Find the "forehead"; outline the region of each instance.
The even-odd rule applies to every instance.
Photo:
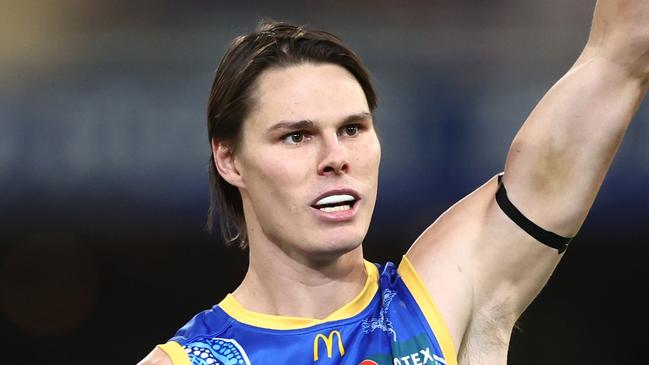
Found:
[[[323,64],[303,63],[285,67],[268,69],[261,73],[257,80],[253,96],[254,104],[248,119],[256,127],[261,127],[275,123],[282,120],[304,120],[335,121],[351,115],[369,111],[367,101],[361,86],[353,75],[343,67],[332,64]]]

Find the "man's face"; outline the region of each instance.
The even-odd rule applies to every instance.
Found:
[[[338,65],[305,63],[282,68],[266,70],[259,76],[253,96],[254,105],[249,116],[244,122],[241,142],[234,156],[235,165],[241,178],[240,188],[251,245],[264,241],[277,245],[288,254],[309,255],[339,255],[358,247],[367,233],[376,198],[380,157],[380,147],[364,92],[352,74]]]

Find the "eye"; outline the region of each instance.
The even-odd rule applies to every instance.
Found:
[[[343,127],[341,133],[341,134],[349,137],[353,137],[359,134],[361,130],[360,126],[356,124],[351,124],[353,125],[348,125]]]
[[[293,145],[302,143],[303,141],[307,139],[307,137],[304,132],[300,131],[296,131],[298,132],[293,132],[288,134],[281,137],[282,141],[289,144],[293,144]]]

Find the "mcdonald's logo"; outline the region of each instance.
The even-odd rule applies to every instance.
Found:
[[[314,362],[319,360],[319,347],[320,339],[323,339],[326,349],[328,358],[332,358],[333,354],[333,344],[334,336],[336,336],[338,341],[338,347],[341,358],[345,352],[340,332],[336,330],[332,330],[327,337],[323,334],[319,334],[315,337],[313,345],[313,356]]]

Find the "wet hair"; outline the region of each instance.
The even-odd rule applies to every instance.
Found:
[[[327,32],[308,28],[283,22],[261,21],[254,32],[236,37],[230,45],[218,66],[210,92],[207,114],[208,135],[210,142],[215,141],[226,143],[231,151],[235,152],[240,139],[243,122],[252,108],[255,83],[261,73],[270,68],[280,68],[304,63],[333,64],[343,67],[355,77],[364,92],[370,111],[376,108],[376,95],[370,80],[369,74],[359,57],[339,38]],[[216,169],[214,158],[210,154],[209,171],[211,202],[208,212],[207,229],[213,233],[218,215],[221,233],[227,245],[237,245],[242,248],[248,247],[248,240],[241,196],[238,189],[223,179]]]

